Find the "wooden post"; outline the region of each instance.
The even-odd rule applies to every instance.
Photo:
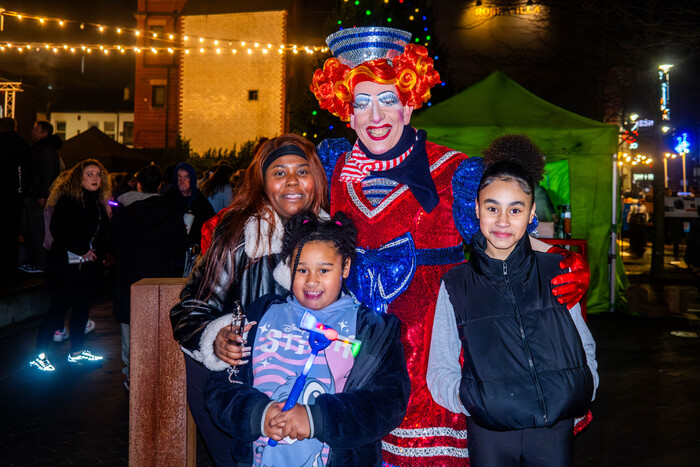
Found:
[[[130,363],[129,436],[129,465],[143,467],[194,467],[196,463],[196,427],[187,407],[185,366],[182,352],[172,335],[169,312],[178,299],[186,279],[158,279],[143,279],[131,287]]]

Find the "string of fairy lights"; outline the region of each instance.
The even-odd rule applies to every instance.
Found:
[[[219,38],[204,36],[193,37],[183,36],[182,40],[175,34],[159,34],[153,31],[145,31],[135,28],[119,26],[111,26],[104,24],[43,16],[0,9],[0,29],[4,24],[5,17],[13,18],[17,21],[32,21],[43,26],[63,28],[72,25],[78,25],[82,31],[104,34],[111,33],[131,40],[147,39],[154,43],[147,46],[140,46],[136,44],[94,43],[82,43],[78,44],[61,42],[13,41],[3,40],[0,44],[0,52],[16,51],[18,53],[42,52],[81,54],[101,53],[107,56],[111,53],[124,54],[128,52],[132,53],[171,54],[180,51],[186,54],[195,53],[236,54],[241,53],[251,55],[255,53],[263,54],[288,52],[294,54],[304,53],[309,54],[328,52],[328,47],[315,45],[276,44],[227,38]]]
[[[73,54],[87,54],[98,53],[103,55],[132,53],[137,54],[172,54],[179,52],[186,54],[269,54],[274,53],[309,54],[322,53],[326,54],[330,51],[325,45],[283,44],[262,43],[257,41],[202,36],[192,37],[184,36],[180,37],[176,34],[160,34],[131,27],[109,25],[100,23],[39,15],[15,11],[6,10],[0,7],[0,31],[3,27],[6,18],[19,22],[32,22],[48,28],[52,27],[62,30],[71,26],[76,26],[87,33],[98,33],[105,36],[111,33],[125,42],[150,40],[151,44],[146,46],[137,44],[112,43],[108,40],[88,43],[72,43],[53,41],[18,41],[6,40],[0,41],[0,53],[14,52],[19,53],[46,52],[56,54],[64,53]],[[408,8],[407,19],[412,22],[426,21],[427,17],[422,15],[419,8]],[[412,39],[417,43],[427,46],[431,38],[427,27],[423,27],[424,36]],[[365,8],[360,0],[344,0],[349,5],[360,9]],[[394,19],[390,16],[378,20],[390,26]],[[370,9],[365,9],[364,14],[369,17],[376,16]],[[337,24],[340,28],[352,26],[343,24],[343,20],[338,20]],[[391,0],[384,0],[384,4],[389,4]],[[398,4],[403,4],[405,0],[398,0]]]

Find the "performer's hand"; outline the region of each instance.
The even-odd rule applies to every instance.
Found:
[[[251,348],[243,346],[246,343],[242,337],[236,334],[237,326],[224,326],[218,333],[214,342],[214,353],[219,359],[232,366],[242,365],[248,362],[246,358],[250,356]],[[253,321],[246,324],[244,328],[244,332],[249,331],[253,325],[258,323]]]
[[[552,247],[546,252],[562,254],[564,258],[560,263],[560,267],[565,270],[570,271],[556,276],[551,282],[554,287],[552,292],[560,303],[564,304],[570,309],[583,298],[588,289],[590,281],[590,269],[580,254],[556,247]]]
[[[280,413],[271,421],[270,425],[274,428],[282,424],[282,434],[286,437],[288,436],[293,439],[302,440],[308,438],[311,430],[307,412],[305,407],[299,404],[296,404],[292,409]],[[280,402],[280,407],[284,407],[284,404]]]
[[[264,424],[264,435],[268,437],[277,441],[281,440],[285,437],[282,433],[283,423],[275,426],[271,426],[271,422],[275,417],[281,413],[281,406],[278,404],[272,404],[268,409],[266,413]]]

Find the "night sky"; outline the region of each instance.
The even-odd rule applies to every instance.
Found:
[[[41,92],[49,93],[64,86],[104,86],[117,88],[126,86],[133,82],[134,68],[133,52],[118,56],[105,57],[95,52],[83,61],[77,56],[72,57],[65,53],[55,54],[49,52],[9,53],[0,54],[0,77],[16,78],[39,87]],[[0,0],[0,4],[7,10],[23,12],[86,22],[92,22],[116,26],[136,27],[134,14],[137,6],[136,0],[57,0],[5,1]],[[105,43],[120,43],[127,45],[135,43],[129,37],[119,36],[109,32],[101,34],[88,25],[82,31],[77,23],[68,23],[61,29],[55,24],[39,25],[36,21],[24,19],[19,23],[16,18],[5,17],[4,31],[0,32],[0,42],[25,40],[80,43],[85,42],[99,43],[102,39]],[[676,57],[671,49],[669,53],[676,65],[671,74],[671,109],[675,126],[697,127],[700,122],[700,88],[698,58]],[[630,112],[643,107],[639,96],[630,96]],[[648,79],[652,82],[659,83],[654,66],[650,66]],[[494,70],[484,70],[483,77]],[[566,103],[557,102],[566,108]]]

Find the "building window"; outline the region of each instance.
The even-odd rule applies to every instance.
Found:
[[[154,47],[162,45],[161,41],[164,39],[165,33],[165,29],[164,25],[149,25],[151,39],[150,40],[150,46]],[[156,33],[156,37],[152,36]]]
[[[151,106],[154,108],[165,108],[166,92],[166,87],[163,85],[153,85],[152,88],[152,99]]]
[[[88,121],[88,129],[94,127],[99,129],[99,121]]]
[[[133,135],[134,121],[124,121],[123,124],[123,133],[122,137],[123,137],[122,143],[129,146],[133,145]]]
[[[114,139],[116,139],[115,130],[115,122],[113,121],[105,121],[104,124],[104,133]]]
[[[248,100],[258,100],[258,90],[249,90],[248,93]]]
[[[66,122],[64,121],[56,121],[55,128],[55,134],[57,134],[64,142],[66,139]]]

